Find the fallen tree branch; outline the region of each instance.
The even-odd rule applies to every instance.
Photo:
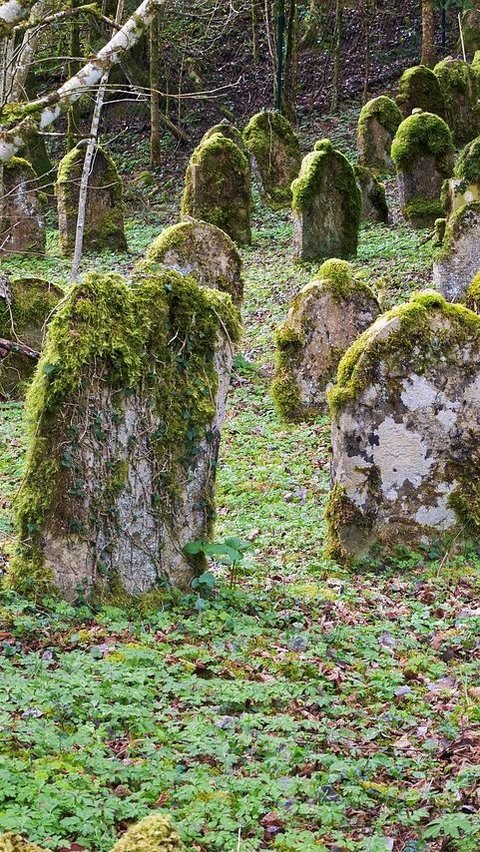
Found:
[[[39,361],[40,353],[26,345],[19,342],[8,340],[9,339],[0,338],[0,358],[5,358],[8,353],[21,354],[33,360]]]

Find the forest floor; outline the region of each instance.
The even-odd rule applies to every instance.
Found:
[[[219,465],[216,540],[235,535],[252,545],[232,587],[224,567],[212,565],[217,584],[206,596],[169,594],[155,611],[106,607],[97,610],[48,600],[38,607],[8,592],[0,598],[0,829],[21,832],[42,845],[73,852],[109,850],[115,835],[154,808],[172,813],[189,850],[212,852],[381,850],[476,850],[480,844],[480,640],[480,561],[468,555],[410,554],[375,571],[353,574],[324,559],[324,510],[329,478],[329,429],[326,417],[306,426],[280,423],[269,394],[274,358],[273,330],[285,317],[289,300],[317,269],[292,263],[291,226],[288,214],[272,214],[257,202],[252,246],[245,250],[245,334],[236,364]],[[355,266],[389,307],[430,282],[432,247],[427,234],[398,225],[364,227]],[[21,404],[1,406],[0,460],[1,530],[8,546],[11,504],[21,475],[23,456]],[[140,220],[129,221],[129,244],[139,253],[177,212],[163,200]],[[68,264],[56,254],[56,233],[51,233],[46,261],[14,261],[9,266],[62,282],[68,278]],[[351,154],[354,112],[348,119],[321,127]],[[87,260],[93,268],[128,270],[136,257],[104,255]]]

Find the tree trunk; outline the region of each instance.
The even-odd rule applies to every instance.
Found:
[[[150,110],[151,122],[150,145],[150,162],[152,166],[158,166],[161,160],[160,139],[160,105],[159,82],[159,16],[155,15],[150,25]]]
[[[284,70],[285,81],[282,102],[282,111],[290,121],[296,122],[296,94],[298,78],[298,12],[296,0],[289,0],[286,33],[286,44]]]
[[[251,17],[252,39],[252,57],[255,64],[259,61],[259,0],[251,0]]]
[[[435,32],[434,9],[434,0],[422,0],[422,64],[432,68],[435,63]]]
[[[336,0],[335,23],[334,58],[333,83],[330,109],[333,114],[338,110],[342,50],[343,24],[344,0]]]

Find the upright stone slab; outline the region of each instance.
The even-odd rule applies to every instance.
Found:
[[[4,197],[3,202],[3,213],[0,224],[0,257],[7,257],[17,254],[23,254],[33,256],[42,256],[45,251],[45,235],[44,202],[38,190],[38,183],[37,176],[30,163],[21,158],[14,157],[4,165],[3,182]]]
[[[392,173],[394,169],[390,153],[393,138],[402,120],[402,115],[395,101],[385,96],[381,96],[371,100],[364,105],[360,113],[357,131],[358,160],[360,165],[382,174]]]
[[[221,135],[229,139],[237,145],[243,153],[246,153],[246,148],[241,131],[232,124],[226,120],[225,120],[215,125],[206,132],[202,138],[200,144],[208,140],[213,136],[219,133]]]
[[[385,189],[383,185],[376,176],[373,171],[357,164],[354,168],[355,177],[361,193],[361,218],[365,221],[375,223],[388,223],[388,208]]]
[[[83,246],[86,251],[99,251],[103,249],[109,249],[113,251],[126,251],[127,246],[125,237],[122,182],[113,160],[108,153],[101,148],[97,147],[90,177],[87,198]],[[58,208],[60,247],[63,254],[68,256],[74,253],[80,186],[86,146],[76,146],[62,160],[59,165],[56,188]]]
[[[397,171],[398,190],[404,218],[415,228],[432,227],[436,219],[443,215],[443,207],[441,193],[444,180],[452,175],[454,150],[451,134],[447,125],[438,115],[420,112],[405,119],[398,128],[391,151]]]
[[[87,275],[83,283],[75,286],[50,324],[45,348],[27,399],[27,416],[31,426],[25,475],[17,501],[18,552],[10,567],[9,584],[24,593],[35,594],[53,584],[65,598],[122,591],[135,596],[165,584],[188,589],[191,579],[204,568],[201,558],[184,554],[187,543],[209,537],[214,511],[213,491],[220,435],[233,356],[233,343],[240,334],[239,315],[229,296],[171,272],[140,276],[131,287],[118,275]]]
[[[333,148],[332,143],[328,140],[322,140],[315,145],[315,150],[303,159],[299,177],[292,184],[292,205],[294,228],[294,252],[299,260],[308,261],[331,257],[345,258],[356,254],[361,213],[361,195],[355,179],[353,168],[343,154]]]
[[[242,262],[236,246],[225,232],[211,224],[189,218],[187,220],[167,228],[153,242],[146,251],[144,257],[136,266],[140,271],[156,269],[160,266],[172,269],[183,275],[192,275],[202,285],[228,293],[236,305],[241,304],[243,297]]]
[[[239,245],[249,244],[251,240],[251,196],[250,165],[248,160],[235,143],[218,132],[199,145],[193,153],[188,166],[185,179],[185,187],[182,202],[182,215],[205,221],[222,229]]]
[[[462,53],[462,47],[464,47],[467,55],[472,56],[480,49],[480,8],[467,10],[463,12],[461,18],[461,22],[463,45],[460,38],[457,46],[458,52]]]
[[[42,350],[47,324],[57,304],[63,296],[63,290],[39,278],[19,278],[9,281],[4,277],[0,281],[0,337],[15,342],[20,343],[38,352]],[[36,362],[20,351],[15,352],[3,350],[0,344],[0,396],[4,399],[17,399],[23,396],[26,383],[31,379],[36,367]]]
[[[399,548],[424,552],[437,545],[444,551],[453,540],[459,545],[472,535],[478,540],[479,529],[480,467],[480,318],[462,306],[450,305],[437,293],[415,294],[410,302],[380,317],[346,353],[339,366],[337,384],[329,393],[332,422],[332,488],[327,513],[331,555],[340,562],[351,563],[367,559],[369,564],[395,554]]]
[[[433,270],[433,281],[436,287],[445,297],[448,301],[457,302],[463,302],[470,283],[480,268],[480,201],[460,207],[448,220],[443,241],[434,259]]]
[[[243,138],[248,151],[252,157],[259,177],[266,203],[274,209],[288,208],[291,203],[291,183],[299,174],[301,162],[301,152],[299,142],[288,120],[278,112],[266,112],[259,113],[252,117],[243,132]]]
[[[399,91],[396,98],[396,102],[404,118],[412,114],[414,109],[420,109],[425,112],[433,113],[445,119],[445,101],[438,77],[431,69],[424,65],[420,65],[408,69],[404,71],[399,81]]]
[[[334,378],[341,356],[360,334],[374,322],[380,312],[377,300],[372,290],[363,282],[355,278],[350,264],[342,260],[332,259],[322,265],[315,280],[305,286],[291,304],[286,323],[278,329],[276,336],[277,352],[275,377],[272,387],[272,393],[278,412],[284,420],[306,420],[327,412],[326,389]]]
[[[454,168],[453,177],[444,184],[442,193],[445,212],[447,217],[466,204],[480,201],[480,137],[477,137],[462,150]]]
[[[461,60],[448,57],[435,66],[434,71],[439,81],[444,98],[446,120],[452,132],[453,138],[456,146],[462,146],[476,137],[480,131],[480,108],[478,101],[480,91],[477,76],[471,66]]]

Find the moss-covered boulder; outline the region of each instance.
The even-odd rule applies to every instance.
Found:
[[[50,852],[44,847],[40,847],[30,842],[21,836],[11,832],[9,832],[0,834],[0,852]]]
[[[452,178],[445,183],[442,192],[442,196],[445,212],[447,217],[463,205],[480,201],[480,137],[477,137],[462,150],[455,164]]]
[[[20,343],[38,352],[42,349],[46,328],[53,311],[63,295],[63,290],[42,279],[36,278],[17,278],[10,281],[5,279],[0,282],[0,337]],[[36,367],[36,362],[20,352],[5,351],[4,356],[0,358],[0,397],[6,399],[22,397],[26,388],[26,383],[31,379]]]
[[[32,166],[27,160],[14,156],[9,162],[4,165],[3,176],[3,189],[4,193],[1,219],[0,224],[0,257],[6,257],[17,254],[24,254],[32,256],[42,256],[45,251],[45,234],[44,199],[39,191],[37,176]]]
[[[294,249],[297,260],[308,261],[331,257],[346,258],[356,253],[361,212],[361,194],[357,185],[353,168],[344,155],[335,149],[329,140],[321,140],[315,144],[315,150],[303,159],[299,176],[292,184],[292,206],[294,226]]]
[[[89,180],[83,241],[84,251],[99,251],[103,249],[114,251],[125,251],[127,247],[124,228],[123,189],[121,180],[112,157],[101,147],[97,147]],[[86,146],[76,146],[59,163],[56,187],[59,223],[60,248],[64,255],[71,255],[75,247],[76,232],[80,186]]]
[[[392,141],[402,120],[402,115],[395,101],[386,96],[381,96],[368,101],[363,107],[360,113],[357,130],[358,164],[381,174],[387,174],[394,171],[390,153]]]
[[[441,196],[443,182],[452,175],[454,160],[454,151],[451,133],[446,123],[439,116],[429,113],[420,112],[406,118],[399,126],[392,145],[391,154],[397,170],[398,187],[403,216],[415,228],[433,226],[436,219],[443,215],[443,207]]]
[[[443,551],[454,541],[460,546],[471,536],[478,539],[480,530],[480,465],[480,318],[462,306],[449,304],[436,292],[416,294],[410,301],[379,318],[349,349],[339,365],[337,383],[329,392],[333,443],[332,486],[327,513],[331,557],[343,563],[355,563],[368,559],[369,565],[405,549],[426,553],[438,544]]]
[[[241,304],[243,297],[242,262],[235,244],[225,232],[211,224],[190,218],[166,229],[150,245],[137,265],[137,270],[146,270],[173,269],[183,275],[191,275],[202,285],[228,293],[235,304]]]
[[[184,547],[193,540],[204,539],[210,534],[214,511],[213,491],[220,434],[233,357],[233,345],[240,333],[239,314],[228,295],[199,285],[193,280],[171,272],[137,275],[131,287],[117,274],[90,275],[72,289],[50,324],[41,360],[27,396],[26,411],[30,431],[25,473],[17,500],[18,548],[7,578],[11,586],[33,596],[53,586],[68,600],[84,594],[108,595],[117,590],[135,596],[164,585],[187,588],[198,570],[204,570],[201,558],[185,554]]]
[[[114,845],[111,852],[182,852],[184,846],[169,817],[153,813],[128,829]]]
[[[354,168],[355,177],[361,193],[361,218],[365,221],[375,223],[388,223],[388,208],[385,189],[384,185],[380,182],[373,171],[357,164]]]
[[[253,159],[263,192],[267,204],[274,209],[287,208],[291,203],[291,184],[299,173],[301,162],[300,144],[288,120],[281,113],[265,111],[257,114],[251,118],[243,132],[243,139],[248,150]]]
[[[327,412],[326,389],[334,377],[341,357],[351,344],[379,315],[380,309],[373,291],[362,281],[354,277],[351,265],[344,260],[332,259],[327,261],[320,267],[317,278],[302,288],[291,304],[286,322],[276,332],[277,353],[275,377],[272,386],[272,393],[278,413],[283,419],[296,421],[305,420]]]
[[[434,257],[433,272],[433,280],[435,285],[448,301],[457,302],[463,302],[470,283],[480,268],[480,202],[474,202],[460,207],[448,218],[442,244]]]
[[[469,64],[461,60],[448,57],[435,66],[434,71],[439,81],[445,104],[445,115],[447,123],[451,129],[455,145],[462,146],[476,137],[480,129],[480,107],[478,101],[480,92],[478,80],[474,70]]]
[[[202,138],[200,144],[210,139],[210,138],[218,133],[229,139],[237,145],[243,153],[246,153],[246,148],[241,131],[231,123],[225,119],[208,130],[206,132]]]
[[[185,179],[185,187],[182,202],[182,215],[205,221],[222,229],[239,245],[249,244],[251,240],[251,186],[249,161],[236,144],[222,134],[217,133],[201,143],[193,153],[188,166]]]
[[[445,119],[445,104],[443,94],[438,77],[430,68],[424,65],[420,65],[404,70],[399,82],[399,89],[396,102],[404,117],[408,117],[416,109],[436,114]]]

